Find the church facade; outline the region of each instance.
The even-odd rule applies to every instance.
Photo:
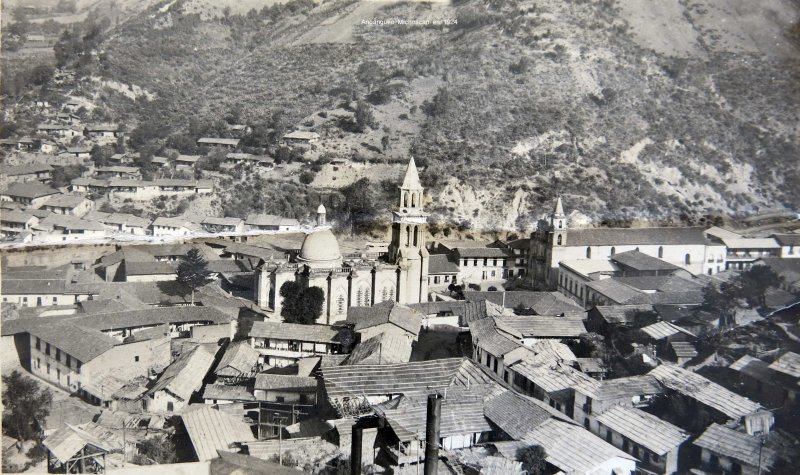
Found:
[[[534,282],[542,282],[554,287],[558,281],[559,263],[563,261],[586,260],[606,260],[617,253],[635,250],[678,266],[696,275],[703,274],[712,275],[725,270],[726,264],[726,247],[709,239],[703,227],[615,228],[602,228],[570,229],[567,215],[565,214],[561,197],[558,197],[554,210],[547,221],[540,221],[537,230],[531,234],[529,254],[529,273]]]
[[[348,306],[369,306],[386,301],[393,301],[405,304],[427,301],[428,266],[429,256],[425,246],[428,214],[423,211],[424,190],[420,183],[415,161],[411,157],[402,184],[399,188],[399,205],[393,213],[392,236],[388,254],[377,259],[356,258],[344,260],[337,240],[326,223],[326,210],[321,204],[317,211],[317,225],[313,232],[306,235],[298,255],[292,262],[265,262],[256,274],[256,300],[259,306],[280,315],[283,307],[279,290],[286,281],[294,281],[305,287],[315,286],[322,289],[325,297],[322,313],[316,323],[329,324],[346,319]]]

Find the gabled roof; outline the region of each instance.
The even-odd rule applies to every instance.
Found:
[[[297,140],[310,140],[315,139],[320,137],[319,133],[308,131],[293,131],[283,136],[284,139]]]
[[[217,450],[230,450],[234,444],[238,443],[256,441],[249,426],[239,418],[234,417],[206,405],[197,405],[180,414],[197,456],[200,461],[207,461],[217,457]]]
[[[239,385],[215,384],[209,384],[205,386],[202,397],[202,399],[240,401],[254,401],[255,397],[254,396],[247,386]]]
[[[214,357],[200,345],[193,349],[180,355],[164,372],[148,392],[149,395],[164,390],[183,401],[188,401],[195,391],[199,390],[207,373],[214,361]]]
[[[203,137],[197,140],[197,144],[218,145],[226,145],[237,146],[241,140],[239,139],[221,138]]]
[[[567,417],[543,402],[511,391],[505,390],[499,394],[487,399],[484,404],[484,412],[486,417],[504,432],[514,439],[524,438],[529,432],[546,421],[553,418],[569,421]]]
[[[324,325],[309,325],[281,322],[270,322],[256,321],[253,324],[248,336],[253,337],[312,342],[327,343],[339,343],[338,330],[330,326]]]
[[[478,258],[478,259],[485,258],[493,259],[494,258],[507,258],[515,256],[510,249],[485,247],[469,247],[467,248],[456,248],[454,254],[457,259],[463,259],[467,258],[471,259]]]
[[[279,374],[261,373],[256,376],[254,389],[258,390],[273,391],[285,391],[312,392],[316,391],[317,385],[316,378],[312,377]]]
[[[505,316],[495,317],[495,321],[499,330],[505,330],[507,327],[522,335],[523,338],[575,338],[587,332],[581,318],[542,316],[536,316]]]
[[[47,185],[31,182],[24,183],[16,182],[12,182],[7,185],[6,189],[0,192],[0,194],[12,197],[26,198],[33,199],[51,195],[55,195],[59,193],[59,191]]]
[[[49,325],[37,325],[29,328],[29,333],[58,348],[82,362],[86,363],[101,355],[120,343],[116,340],[96,330],[86,328],[74,324],[68,321],[63,321]]]
[[[670,346],[675,354],[677,358],[692,358],[697,357],[698,353],[695,347],[691,343],[685,342],[680,342],[676,341],[674,342],[670,342]]]
[[[636,315],[640,313],[653,312],[654,308],[653,305],[647,304],[641,304],[639,305],[620,305],[598,306],[594,307],[593,309],[602,319],[611,324],[621,324],[632,323]]]
[[[555,315],[579,313],[583,313],[585,311],[573,301],[559,292],[525,291],[464,291],[465,298],[469,301],[476,301],[485,300],[496,305],[504,305],[504,308],[513,309],[520,307],[531,309],[538,315]]]
[[[442,274],[459,274],[459,266],[455,263],[449,260],[449,256],[446,254],[431,254],[429,257],[429,266],[428,271],[429,275]]]
[[[228,346],[215,370],[216,376],[247,377],[252,376],[253,369],[257,363],[260,353],[250,346],[247,340],[232,343]]]
[[[276,215],[258,214],[248,214],[245,220],[245,224],[253,226],[299,226],[299,221],[292,218],[284,218]]]
[[[205,217],[201,222],[201,224],[217,225],[230,226],[238,226],[244,222],[241,218],[225,217]]]
[[[772,237],[782,246],[800,246],[800,233],[795,233],[791,234],[774,234]]]
[[[513,366],[513,371],[526,378],[547,393],[551,395],[574,387],[580,384],[595,381],[594,379],[575,369],[561,362],[544,362],[540,361],[532,362],[524,360]]]
[[[71,209],[89,200],[84,195],[64,194],[59,194],[53,196],[46,201],[42,206],[65,208],[69,208]]]
[[[4,222],[15,223],[27,223],[36,217],[25,212],[20,211],[16,210],[4,210],[0,215],[0,221]]]
[[[2,169],[2,173],[8,176],[16,176],[46,172],[50,172],[53,170],[53,166],[46,164],[34,163],[32,164],[26,164],[14,166],[4,166]]]
[[[663,339],[678,333],[683,333],[694,338],[696,335],[681,327],[666,321],[660,321],[641,328],[642,331],[654,339],[657,340]]]
[[[403,335],[398,335],[387,333],[381,333],[359,343],[355,346],[344,364],[352,365],[365,364],[387,364],[404,363],[410,360],[412,349],[412,340]]]
[[[761,405],[732,392],[696,373],[671,364],[662,364],[647,373],[654,377],[663,385],[677,392],[693,399],[722,413],[735,420],[762,409]]]
[[[618,399],[627,399],[635,396],[650,395],[655,395],[663,392],[663,389],[654,376],[643,375],[597,381],[593,380],[585,381],[575,386],[575,390],[587,395],[592,398],[599,401]]]
[[[483,397],[478,394],[459,394],[453,391],[449,391],[441,403],[440,424],[440,437],[462,436],[470,436],[474,433],[490,432],[492,428],[484,415],[484,406]],[[426,435],[425,429],[427,409],[426,402],[406,399],[395,409],[377,410],[378,413],[384,417],[400,441],[409,441],[418,438],[425,441]]]
[[[112,447],[105,441],[81,428],[81,426],[75,426],[65,423],[65,427],[58,429],[43,440],[44,445],[56,459],[62,463],[66,462],[74,456],[87,445],[91,445],[107,453],[111,451]]]
[[[606,228],[584,229],[572,229],[567,232],[567,246],[598,246],[605,245],[610,246],[633,245],[706,245],[706,240],[703,227],[661,227],[659,228]]]
[[[768,471],[778,459],[778,454],[770,447],[761,447],[760,439],[715,423],[707,428],[693,443],[699,447],[706,449],[715,454],[726,456],[754,467],[760,465]]]
[[[384,396],[388,394],[405,394],[422,392],[426,393],[454,385],[459,386],[476,385],[493,383],[493,379],[484,373],[482,369],[466,358],[449,358],[436,360],[387,365],[368,365],[324,367],[320,369],[328,396],[332,399],[346,397],[369,396]]]
[[[166,323],[177,324],[192,322],[209,322],[215,324],[229,323],[233,317],[213,307],[203,306],[179,306],[177,307],[153,307],[117,312],[75,316],[70,321],[83,327],[104,331],[127,328],[158,325]]]
[[[609,258],[618,264],[631,268],[638,271],[655,271],[676,270],[680,269],[679,267],[657,258],[646,254],[636,250],[632,250],[615,254]]]
[[[620,434],[624,437],[650,450],[658,455],[664,455],[678,447],[689,438],[689,434],[675,426],[637,408],[618,405],[596,416],[596,420],[601,424]]]
[[[407,306],[391,301],[386,301],[370,307],[352,307],[348,308],[347,321],[355,323],[354,331],[362,331],[366,329],[386,324],[392,324],[415,335],[419,334],[421,324],[423,315]]]

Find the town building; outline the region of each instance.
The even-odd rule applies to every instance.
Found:
[[[319,141],[320,137],[319,133],[308,131],[298,131],[300,130],[288,133],[283,136],[283,143],[290,146],[295,145],[308,145],[316,143]]]
[[[354,330],[361,335],[363,341],[383,333],[403,337],[410,341],[417,340],[420,330],[423,315],[417,311],[405,305],[399,304],[393,301],[385,301],[370,307],[352,307],[348,309],[347,322],[354,324]]]
[[[114,165],[116,166],[98,167],[95,171],[96,176],[101,179],[111,179],[115,178],[122,179],[126,179],[141,180],[141,172],[139,167]]]
[[[7,186],[0,194],[0,200],[9,201],[36,208],[40,207],[46,201],[53,196],[59,194],[59,191],[47,185],[33,182],[20,183],[16,182],[10,182]]]
[[[159,377],[154,386],[147,391],[144,404],[147,411],[159,413],[168,412],[179,412],[188,407],[190,399],[195,392],[199,391],[208,372],[214,362],[214,356],[201,346],[196,347],[180,355]]]
[[[222,217],[224,218],[207,217],[202,220],[200,224],[205,232],[214,233],[240,233],[244,232],[244,220],[238,218]]]
[[[222,138],[202,137],[197,140],[197,146],[223,147],[233,149],[237,148],[241,139],[229,138]]]
[[[202,228],[197,224],[182,218],[174,218],[158,217],[150,225],[151,234],[155,237],[182,236],[186,236],[202,232]]]
[[[4,237],[8,237],[12,238],[31,230],[31,228],[39,222],[39,218],[23,211],[13,210],[3,210],[0,213],[0,233]]]
[[[2,168],[2,174],[6,176],[9,182],[38,182],[44,184],[49,183],[51,179],[53,167],[47,164],[28,164],[30,165],[7,166]]]
[[[67,215],[81,218],[94,209],[94,201],[87,199],[85,196],[77,194],[58,194],[51,197],[40,206],[39,209],[49,211],[58,215]]]
[[[339,340],[339,331],[332,327],[324,325],[305,325],[301,324],[255,321],[248,334],[251,347],[257,350],[262,356],[258,362],[268,366],[284,367],[294,364],[301,358],[314,355],[337,354],[342,353],[342,346]]]
[[[245,220],[246,229],[250,231],[296,231],[300,229],[300,224],[296,219],[290,218],[284,218],[279,216],[262,214],[249,214]]]

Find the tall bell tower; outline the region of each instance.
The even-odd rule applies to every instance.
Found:
[[[566,244],[568,224],[566,215],[564,212],[561,196],[558,195],[554,211],[550,217],[550,223],[551,243],[555,246],[565,246]]]
[[[398,265],[397,299],[398,303],[415,303],[427,301],[428,267],[429,255],[425,247],[428,213],[424,212],[422,208],[424,192],[413,157],[408,165],[403,182],[399,189],[399,205],[397,210],[393,211],[392,238],[389,250],[390,261]]]

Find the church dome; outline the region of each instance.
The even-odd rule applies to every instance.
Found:
[[[341,265],[342,259],[337,239],[333,234],[330,229],[323,229],[307,234],[304,240],[297,260],[312,267],[335,267]]]

